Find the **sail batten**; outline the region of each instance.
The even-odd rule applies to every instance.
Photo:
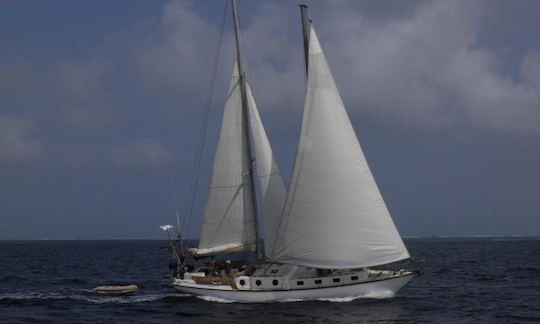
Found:
[[[375,266],[394,262],[409,258],[409,255],[399,235],[372,175],[346,111],[323,53],[313,26],[309,24],[307,87],[301,134],[292,177],[276,237],[273,251],[269,257],[275,261],[319,268],[355,268]]]

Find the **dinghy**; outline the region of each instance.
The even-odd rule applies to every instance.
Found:
[[[94,292],[100,294],[112,294],[117,295],[134,293],[138,290],[138,286],[133,284],[131,285],[118,285],[100,286],[93,289]]]

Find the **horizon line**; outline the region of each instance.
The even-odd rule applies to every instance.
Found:
[[[168,240],[166,237],[162,238],[149,237],[145,238],[75,238],[49,238],[46,237],[42,238],[0,238],[0,241],[138,241],[164,241]],[[474,235],[418,235],[402,236],[403,239],[426,239],[433,238],[431,239],[465,238],[535,238],[540,238],[540,234],[532,235],[496,235],[476,234]],[[198,240],[198,238],[188,238],[184,240]]]

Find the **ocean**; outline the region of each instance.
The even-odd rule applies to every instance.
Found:
[[[360,323],[365,322],[388,323],[497,323],[540,322],[540,238],[411,238],[404,241],[416,261],[405,266],[424,270],[423,275],[410,281],[392,300],[357,299],[352,301],[302,301],[261,304],[246,304],[207,300],[176,292],[161,280],[168,272],[169,254],[161,248],[165,241],[106,240],[102,241],[0,241],[0,323],[226,323]],[[108,283],[136,283],[140,289],[136,294],[127,296],[105,296],[93,294],[92,288]]]

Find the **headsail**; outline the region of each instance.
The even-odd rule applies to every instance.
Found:
[[[280,171],[276,162],[268,139],[257,109],[249,84],[246,84],[247,95],[250,117],[251,130],[255,152],[257,171],[261,192],[261,201],[260,203],[262,211],[264,223],[264,235],[265,253],[272,256],[272,249],[274,245],[274,239],[276,236],[280,217],[286,197],[286,189]]]
[[[197,254],[207,254],[219,252],[237,252],[255,249],[255,224],[252,205],[246,206],[250,201],[249,197],[252,189],[246,178],[249,168],[249,157],[247,151],[245,136],[244,116],[242,110],[242,102],[239,81],[238,63],[236,61],[230,83],[228,96],[224,111],[218,145],[213,164],[213,171],[200,237],[199,247],[196,251]]]
[[[309,24],[308,78],[307,89],[301,133],[293,174],[273,251],[271,258],[276,261],[320,268],[358,268],[385,264],[409,258],[409,254],[398,233],[372,175],[346,111],[313,27]]]

